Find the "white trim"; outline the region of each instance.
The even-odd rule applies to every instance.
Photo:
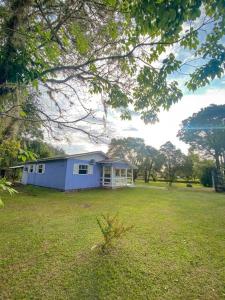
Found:
[[[88,167],[88,175],[93,175],[93,165],[89,164]]]
[[[74,163],[73,168],[73,174],[76,175],[93,175],[93,170],[94,166],[90,164],[86,163]],[[81,170],[85,170],[88,172],[83,174],[78,172],[80,172],[80,170]],[[87,170],[86,168],[81,169],[80,166],[87,166]]]
[[[88,175],[89,167],[89,165],[85,163],[79,163],[78,168],[78,175]],[[80,171],[86,171],[86,173],[80,173]],[[79,167],[84,166],[88,168],[81,168]]]
[[[39,164],[37,164],[36,171],[37,174],[44,174],[45,172],[45,164],[43,163]],[[43,171],[39,172],[39,170],[40,166],[42,166],[41,170]]]
[[[30,164],[28,170],[29,173],[35,173],[35,164]],[[32,171],[31,172],[31,170],[32,170]]]
[[[73,169],[73,175],[76,175],[80,173],[78,172],[79,170],[79,164],[75,163],[74,162]]]

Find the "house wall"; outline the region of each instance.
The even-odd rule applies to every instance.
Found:
[[[62,190],[65,190],[65,182],[67,162],[66,160],[58,160],[56,161],[49,161],[44,163],[45,165],[45,171],[43,174],[39,174],[35,172],[33,173],[29,173],[28,171],[28,175],[27,184],[29,184],[46,187],[54,188]]]
[[[93,166],[93,174],[73,174],[74,163],[75,164],[88,164],[90,160],[72,159],[68,159],[67,162],[66,178],[65,189],[67,190],[80,189],[91,188],[100,187],[101,185],[101,165],[95,163]]]

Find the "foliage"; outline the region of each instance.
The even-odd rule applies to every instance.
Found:
[[[180,176],[187,179],[187,180],[191,180],[193,178],[194,172],[194,167],[193,156],[189,154],[186,156],[184,156],[183,162],[180,168],[177,173]]]
[[[224,160],[225,156],[225,118],[224,120],[225,112],[225,105],[209,105],[211,106],[202,109],[197,113],[194,114],[190,117],[182,122],[182,126],[177,136],[183,141],[191,145],[193,149],[196,149],[204,154],[212,157],[215,159],[216,167],[218,171],[222,168],[224,168],[225,162]]]
[[[210,166],[204,166],[201,171],[201,175],[200,180],[201,184],[206,187],[211,187],[213,186],[212,177],[212,173],[214,169],[214,167]]]
[[[0,193],[3,192],[7,192],[11,195],[15,193],[17,193],[17,191],[13,188],[10,186],[12,185],[11,182],[7,181],[6,178],[0,178]],[[0,199],[0,208],[3,208],[4,206],[4,204],[1,198]]]
[[[143,174],[146,182],[149,182],[150,177],[155,178],[157,173],[161,168],[162,164],[162,158],[158,150],[151,146],[145,145],[144,140],[140,138],[127,137],[129,138],[116,139],[112,139],[110,143],[108,153],[107,153],[110,157],[119,158],[127,160],[137,167],[138,169],[134,171],[134,179],[136,179],[138,174]]]
[[[61,149],[53,146],[44,142],[37,140],[23,139],[22,141],[14,139],[9,139],[0,141],[0,168],[6,168],[15,165],[16,162],[24,162],[28,160],[34,160],[38,158],[42,158],[59,155],[63,155],[66,153]]]
[[[107,215],[103,215],[102,214],[101,219],[97,218],[97,222],[100,228],[101,232],[103,236],[103,241],[102,243],[98,245],[98,246],[103,254],[107,253],[112,249],[113,245],[116,241],[120,239],[129,231],[133,228],[133,224],[132,226],[126,226],[119,220],[117,215],[111,216],[108,213]]]
[[[34,153],[30,150],[24,149],[21,146],[21,142],[18,140],[12,139],[8,139],[0,142],[0,168],[7,168],[14,165],[17,162],[24,162],[27,160],[32,160],[36,159],[36,154]]]
[[[144,177],[145,183],[149,182],[150,181],[150,177],[152,177],[153,180],[155,180],[157,176],[157,172],[159,172],[162,166],[163,162],[163,158],[161,154],[160,154],[158,150],[151,146],[145,146],[143,150],[140,154],[141,158],[139,162],[141,164],[140,165],[139,169],[144,173]]]
[[[185,158],[181,151],[174,146],[171,142],[167,142],[160,147],[160,151],[162,155],[164,158],[164,163],[163,165],[164,169],[163,174],[164,172],[164,176],[168,181],[171,186],[173,184],[171,183],[175,180],[178,170],[182,167]]]
[[[35,140],[24,139],[23,142],[24,146],[35,154],[37,158],[43,158],[62,155],[65,155],[65,151],[62,149],[58,147],[56,147],[52,145],[37,139]]]
[[[206,159],[200,159],[197,165],[198,167],[198,177],[202,185],[206,187],[211,187],[213,186],[212,177],[213,172],[214,174],[215,168],[215,164],[212,160]]]
[[[21,148],[20,143],[18,140],[14,140],[5,140],[0,143],[0,166],[3,167],[7,167],[12,165],[17,159]]]
[[[125,138],[117,139],[113,138],[110,143],[109,146],[108,150],[107,155],[113,158],[117,158],[125,160],[127,160],[134,165],[138,167],[140,166],[140,161],[142,156],[143,150],[145,147],[144,140],[140,138],[139,138],[127,137],[129,138]],[[136,168],[133,173],[134,177],[134,181],[136,179],[138,174],[138,170]]]
[[[223,0],[175,1],[127,1],[86,1],[80,0],[71,2],[70,0],[60,1],[55,0],[51,1],[10,0],[0,2],[0,112],[9,122],[10,134],[15,136],[18,131],[20,121],[41,124],[51,132],[53,127],[57,129],[72,129],[93,136],[84,125],[84,120],[93,116],[94,105],[89,111],[79,97],[85,92],[103,95],[104,109],[108,106],[119,109],[123,118],[131,118],[131,109],[139,113],[145,122],[155,122],[160,108],[167,109],[182,98],[182,94],[177,83],[173,78],[175,72],[185,71],[189,66],[188,62],[178,60],[174,53],[182,49],[190,51],[190,57],[194,56],[196,61],[193,71],[187,81],[187,87],[192,90],[207,84],[216,77],[220,78],[224,72],[225,51],[222,42],[225,30],[225,8]],[[75,120],[65,119],[64,107],[70,105],[71,101],[84,109],[84,114]],[[50,114],[45,104],[52,104]],[[28,102],[34,110],[26,110]],[[30,94],[35,94],[34,101],[30,101]],[[71,92],[76,100],[71,100]],[[62,105],[59,98],[64,100]]]

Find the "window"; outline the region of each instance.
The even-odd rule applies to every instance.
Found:
[[[76,175],[93,175],[93,165],[87,164],[79,164],[75,163],[73,167],[73,174]]]
[[[77,173],[82,174],[88,174],[88,165],[79,165],[79,172]]]
[[[104,169],[104,176],[105,178],[108,177],[110,178],[111,176],[111,167],[109,167],[105,166]]]
[[[27,172],[28,172],[28,166],[24,166],[24,171]]]
[[[45,172],[45,165],[43,164],[38,164],[37,167],[37,173],[42,174]]]
[[[34,173],[34,165],[32,163],[29,167],[29,171],[30,173]]]
[[[115,169],[115,175],[116,177],[120,177],[120,169]]]
[[[126,169],[121,169],[121,177],[126,177]]]

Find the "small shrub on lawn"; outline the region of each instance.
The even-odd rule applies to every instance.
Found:
[[[108,214],[106,215],[102,215],[101,218],[97,218],[97,222],[100,228],[101,232],[103,236],[103,242],[99,244],[94,246],[93,248],[99,248],[102,253],[104,254],[109,253],[113,246],[116,241],[121,238],[129,231],[133,228],[133,225],[129,226],[125,226],[119,219],[117,215],[111,216]]]

